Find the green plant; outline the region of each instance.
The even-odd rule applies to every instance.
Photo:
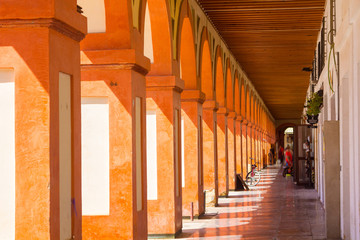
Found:
[[[306,108],[307,106],[306,114],[309,115],[318,115],[320,113],[320,109],[323,103],[323,97],[318,94],[319,93],[315,93],[308,99]]]

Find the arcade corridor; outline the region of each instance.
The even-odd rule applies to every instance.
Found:
[[[229,198],[220,198],[218,207],[208,209],[204,217],[195,221],[184,220],[183,233],[178,237],[179,239],[214,240],[229,239],[233,240],[237,239],[254,240],[281,240],[285,239],[294,240],[326,240],[324,208],[318,199],[315,190],[297,186],[292,181],[291,177],[283,178],[279,169],[279,165],[274,165],[262,171],[262,181],[255,187],[249,191],[245,191],[230,192]]]
[[[215,239],[307,239],[335,239],[360,240],[360,0],[81,0],[0,0],[0,240],[141,240],[168,237]],[[284,179],[278,175],[279,168],[270,164],[277,161],[288,161],[293,167],[293,178]],[[250,191],[234,191],[253,182],[255,163],[264,176],[261,182]],[[193,216],[200,219],[193,222],[183,220]]]

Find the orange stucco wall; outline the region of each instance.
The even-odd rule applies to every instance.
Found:
[[[183,188],[182,211],[184,216],[191,216],[191,214],[198,216],[204,213],[205,208],[204,204],[203,183],[203,166],[202,151],[203,151],[201,139],[202,127],[201,129],[202,123],[202,104],[196,101],[189,101],[183,100],[181,106],[182,106],[184,123],[184,159],[185,185]],[[191,203],[193,203],[193,213],[191,213]]]
[[[227,196],[228,192],[228,154],[227,127],[227,113],[225,108],[223,108],[218,111],[217,116],[217,139],[218,161],[218,185],[219,189],[218,196]]]
[[[207,30],[202,31],[201,66],[197,77],[194,46],[186,42],[193,40],[190,18],[185,21],[186,30],[182,41],[184,61],[182,68],[186,84],[177,76],[180,71],[179,60],[173,57],[172,40],[167,5],[160,1],[149,1],[155,62],[150,67],[150,61],[143,54],[143,27],[145,4],[141,4],[139,29],[133,28],[131,2],[124,0],[115,1],[105,0],[106,32],[90,34],[79,44],[86,31],[86,18],[76,11],[76,0],[35,0],[31,1],[5,1],[0,10],[0,68],[13,68],[15,73],[16,130],[16,239],[59,239],[60,228],[59,191],[59,131],[58,86],[59,71],[71,75],[72,120],[72,199],[74,203],[72,215],[72,232],[76,239],[146,239],[148,234],[177,234],[182,228],[182,215],[190,215],[190,203],[194,202],[194,215],[205,213],[203,190],[215,190],[215,205],[219,196],[227,196],[229,189],[235,189],[234,178],[235,173],[242,173],[244,177],[249,170],[249,156],[259,160],[264,155],[263,148],[269,149],[269,145],[262,144],[263,138],[274,141],[274,127],[268,115],[263,122],[266,135],[260,135],[259,127],[255,128],[253,123],[248,126],[235,119],[235,112],[228,115],[228,110],[239,112],[249,120],[261,120],[254,112],[254,96],[241,83],[241,105],[238,89],[232,92],[231,69],[227,68],[226,84],[224,85],[221,47],[216,48],[216,75],[214,79]],[[110,212],[109,216],[82,216],[81,201],[81,97],[105,97],[109,99],[110,117]],[[147,201],[146,160],[146,109],[157,112],[158,200]],[[142,173],[142,211],[136,210],[136,167],[134,103],[135,97],[142,97]],[[185,188],[181,188],[181,162],[180,127],[178,142],[175,138],[174,113],[183,110],[185,123]],[[200,93],[196,100],[181,92],[184,87],[202,89],[207,95]],[[175,162],[175,142],[179,143],[178,162]],[[234,103],[233,92],[238,101]],[[217,101],[222,105],[219,111]],[[180,190],[176,191],[176,181]]]
[[[146,214],[147,210],[146,205],[146,178],[143,177],[143,211],[136,211],[135,156],[135,150],[131,150],[135,147],[135,124],[133,100],[137,97],[142,97],[142,121],[143,135],[145,130],[145,83],[144,76],[130,70],[103,69],[83,68],[82,73],[82,97],[108,97],[109,103],[109,133],[110,138],[109,142],[110,160],[110,216],[83,216],[83,234],[85,239],[114,239],[145,238],[147,234],[146,224],[147,220]],[[142,167],[143,175],[146,176],[146,165],[145,156],[143,156],[142,163]],[[143,139],[142,147],[145,151],[145,139]]]
[[[147,90],[146,97],[147,97],[146,106],[147,110],[151,110],[156,112],[157,120],[157,140],[158,192],[158,200],[148,200],[148,234],[162,235],[163,234],[169,234],[173,235],[180,231],[182,226],[182,202],[181,179],[181,149],[179,146],[178,164],[177,175],[175,172],[175,153],[174,149],[175,145],[175,133],[174,118],[176,109],[181,113],[180,93],[173,88],[165,88],[158,86],[162,82],[169,85],[172,84],[180,84],[183,88],[183,81],[179,82],[173,77],[165,77],[163,80],[158,77],[147,77]],[[177,197],[176,190],[176,174],[179,178],[178,180],[180,192]],[[180,133],[178,143],[180,146]],[[181,126],[180,120],[179,125]]]
[[[251,127],[249,125],[251,124],[249,124],[245,127],[247,127],[247,168],[246,172],[249,172],[251,169],[251,159],[249,158],[253,157],[251,150],[252,150],[252,146],[251,131]]]
[[[15,135],[16,181],[15,231],[16,239],[60,239],[59,180],[59,71],[71,75],[72,121],[72,195],[78,213],[72,212],[72,234],[81,240],[81,225],[80,146],[80,100],[80,63],[79,48],[79,41],[86,31],[83,18],[75,10],[68,9],[64,12],[50,3],[40,9],[38,5],[43,3],[39,1],[33,1],[25,7],[20,2],[8,1],[2,5],[0,11],[1,15],[0,32],[0,68],[13,69],[15,76]],[[66,26],[72,26],[77,38],[70,34],[65,36],[62,31],[65,24],[51,29],[45,24],[40,24],[41,21],[52,21],[46,18],[55,18],[54,13],[51,9],[59,11],[58,20],[62,21],[65,13],[72,14],[79,23],[73,23],[74,19],[66,20]],[[42,20],[38,19],[41,15]]]
[[[218,175],[217,168],[218,170],[217,145],[217,126],[215,126],[217,116],[216,109],[217,111],[217,106],[216,102],[212,101],[205,101],[203,108],[203,153],[204,181],[204,190],[215,190],[215,204],[217,204],[218,188]]]
[[[230,112],[228,118],[227,117],[228,126],[228,130],[227,128],[228,134],[228,162],[228,187],[230,190],[234,190],[235,188],[236,160],[236,148],[235,150],[236,144],[235,140],[236,134],[236,124],[235,126],[236,121],[234,120],[235,116],[235,112]]]
[[[236,139],[235,143],[236,159],[235,170],[236,174],[242,174],[242,164],[243,166],[242,149],[243,145],[242,140],[242,130],[241,121],[241,117],[238,117],[235,122],[236,128],[236,134],[235,139]]]
[[[242,174],[243,178],[245,178],[247,173],[247,163],[248,159],[247,150],[247,129],[246,124],[242,123],[242,157]]]

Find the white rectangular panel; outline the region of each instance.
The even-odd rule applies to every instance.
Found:
[[[174,141],[175,147],[174,151],[175,155],[175,183],[176,197],[180,196],[180,183],[179,179],[181,175],[180,176],[179,169],[179,114],[180,116],[179,111],[178,109],[175,109],[175,119],[174,126],[175,124],[174,133]]]
[[[185,124],[184,122],[184,118],[185,117],[181,116],[181,158],[182,174],[182,186],[184,189],[185,185],[185,166],[184,147],[185,149],[184,142],[184,128]]]
[[[157,133],[156,116],[156,112],[147,112],[146,117],[146,127],[147,149],[147,194],[148,200],[157,200],[158,196],[157,181]]]
[[[71,199],[72,189],[72,155],[71,122],[71,76],[67,74],[63,73],[59,73],[59,167],[60,189],[60,240],[69,239],[72,237]]]
[[[136,97],[135,102],[135,111],[136,133],[136,184],[136,195],[137,207],[137,211],[141,211],[142,209],[142,116],[141,99],[140,97]]]
[[[15,91],[14,74],[13,70],[7,69],[0,69],[0,144],[0,221],[0,239],[5,240],[15,240]]]
[[[82,98],[82,107],[81,111],[82,115],[82,131],[81,129],[82,137],[82,211],[83,215],[93,216],[98,215],[109,215],[110,209],[110,191],[109,144],[109,106],[107,98],[95,97],[91,98]]]

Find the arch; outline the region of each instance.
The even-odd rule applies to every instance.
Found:
[[[239,79],[237,71],[235,71],[235,75],[234,79],[235,83],[234,96],[234,108],[235,112],[239,115],[241,115],[241,103],[240,88]]]
[[[191,23],[189,18],[184,18],[183,20],[180,38],[180,52],[179,56],[180,56],[179,62],[180,68],[180,76],[184,81],[185,85],[185,89],[199,89],[200,87],[196,75],[196,63],[195,50],[193,34]]]
[[[105,21],[105,30],[97,29],[92,34],[87,34],[85,39],[80,44],[82,50],[90,50],[97,49],[95,50],[116,49],[128,49],[132,47],[133,36],[137,37],[138,42],[142,42],[141,36],[138,31],[133,31],[133,24],[131,14],[132,2],[125,0],[114,1],[104,0],[89,1],[83,0],[78,0],[79,6],[83,7],[84,15],[86,11],[86,5],[90,5],[98,3],[95,7],[95,12],[90,11],[87,17],[92,18],[96,17],[94,21],[88,19],[89,24],[101,22]],[[141,8],[142,19],[144,19],[145,11],[145,7],[137,6]],[[97,20],[98,17],[103,18],[104,9],[105,7],[105,20]],[[142,52],[142,44],[138,44],[140,47]],[[106,42],[104,42],[104,38],[106,38]],[[101,27],[104,27],[103,22]]]
[[[223,70],[221,55],[220,46],[218,46],[216,51],[215,64],[215,70],[216,68],[215,75],[215,88],[216,100],[219,104],[219,106],[224,107],[226,106],[225,97],[225,93],[224,80],[223,75],[224,77]]]
[[[146,3],[145,11],[144,28],[144,46],[143,48],[144,56],[150,59],[151,64],[154,63],[153,44],[152,34],[150,17],[149,8],[147,2]]]
[[[200,82],[201,91],[205,93],[206,97],[206,99],[214,99],[214,92],[212,74],[212,67],[211,60],[210,47],[209,42],[207,36],[207,31],[204,27],[204,31],[202,32],[201,43],[201,49],[200,56],[201,54],[200,70],[201,68],[200,72],[201,84]]]
[[[273,129],[274,129],[271,123],[269,131],[270,134],[270,137],[274,138],[275,136],[275,140],[279,142],[279,144],[283,146],[283,141],[282,136],[285,129],[289,127],[296,127],[296,124],[292,123],[288,122],[290,123],[284,123],[278,126],[275,130],[275,135],[274,137]]]
[[[170,17],[169,10],[168,1],[164,0],[147,0],[148,7],[150,15],[151,29],[153,52],[153,61],[149,75],[172,75],[172,44],[170,26]],[[144,40],[144,44],[146,44],[145,39]]]
[[[234,111],[234,90],[233,79],[231,74],[230,63],[229,59],[227,59],[226,64],[226,82],[225,86],[226,90],[226,106],[229,110],[230,112]]]

